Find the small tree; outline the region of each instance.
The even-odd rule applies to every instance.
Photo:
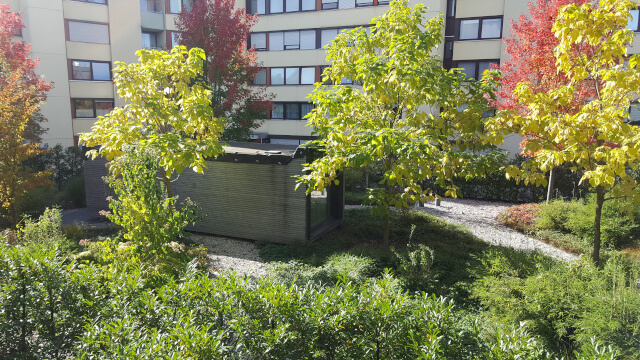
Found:
[[[327,58],[332,64],[322,76],[337,84],[345,77],[363,85],[359,87],[317,85],[310,97],[316,105],[308,120],[320,137],[315,143],[325,155],[305,167],[309,174],[299,176],[299,182],[308,184],[308,191],[315,189],[321,190],[333,182],[339,172],[347,168],[360,168],[365,166],[384,175],[379,188],[369,190],[369,201],[384,216],[384,245],[388,247],[390,206],[405,208],[419,199],[424,201],[435,197],[434,189],[423,189],[422,182],[428,178],[434,179],[436,184],[446,189],[445,196],[456,196],[458,189],[449,182],[456,176],[470,177],[482,175],[491,168],[489,161],[481,161],[473,152],[487,148],[482,115],[489,107],[484,95],[490,93],[494,83],[490,81],[471,81],[457,70],[448,71],[442,68],[440,58],[432,53],[442,42],[443,17],[425,20],[425,8],[421,3],[410,9],[407,1],[393,1],[389,11],[372,21],[374,27],[370,30],[359,28],[339,35],[327,48]],[[437,108],[444,107],[438,115]]]
[[[263,88],[249,85],[260,70],[256,65],[257,54],[254,48],[247,49],[246,42],[251,32],[251,28],[257,21],[256,15],[247,15],[244,9],[234,9],[235,0],[200,0],[192,3],[190,9],[184,9],[176,20],[176,26],[180,33],[180,43],[188,48],[198,47],[204,50],[207,58],[204,73],[206,81],[211,89],[211,102],[215,116],[229,118],[223,136],[223,140],[247,141],[252,130],[260,125],[265,113],[270,107],[271,103]]]
[[[46,93],[52,85],[43,81],[34,71],[38,62],[29,56],[30,46],[25,43],[12,40],[14,34],[24,27],[21,22],[20,15],[9,13],[9,5],[0,3],[0,206],[6,210],[9,225],[16,225],[20,215],[18,204],[21,197],[32,188],[49,183],[49,171],[34,171],[25,165],[25,161],[32,158],[42,152],[39,142],[39,136],[42,132],[38,122],[43,119],[37,115],[40,105],[46,100]]]
[[[163,245],[167,239],[174,239],[184,235],[183,230],[189,224],[193,225],[196,220],[196,207],[188,198],[176,209],[177,197],[167,197],[166,188],[163,183],[157,183],[157,160],[158,154],[149,149],[139,149],[131,148],[126,150],[124,154],[111,162],[120,169],[119,174],[111,173],[107,178],[117,197],[116,199],[109,198],[109,206],[113,213],[105,213],[109,219],[123,228],[124,232],[124,238],[133,242],[149,245],[151,252],[161,251]]]
[[[552,28],[558,15],[559,7],[574,3],[580,6],[589,0],[538,0],[528,4],[529,17],[522,13],[517,22],[511,21],[511,36],[505,40],[505,53],[510,57],[500,64],[501,75],[500,88],[496,93],[496,99],[494,106],[499,110],[516,112],[520,114],[531,113],[535,111],[514,99],[512,93],[520,83],[526,82],[531,84],[531,89],[534,93],[547,91],[552,88],[569,84],[570,80],[566,73],[558,70],[554,51],[560,40],[554,35]],[[558,109],[561,113],[575,113],[578,107],[584,104],[595,95],[595,89],[589,81],[583,81],[575,84],[576,90],[573,95],[573,99],[565,106]],[[549,180],[547,198],[548,203],[553,193],[553,166],[549,170]],[[526,138],[537,137],[538,133],[528,133]],[[557,148],[561,148],[562,144],[556,143]]]
[[[157,163],[163,170],[159,176],[165,187],[169,198],[173,197],[171,186],[174,173],[180,174],[186,166],[197,172],[203,172],[205,158],[219,155],[223,150],[219,140],[224,127],[224,121],[214,116],[210,101],[211,93],[201,78],[205,57],[202,49],[194,48],[188,51],[184,46],[174,47],[171,52],[141,50],[136,53],[140,58],[139,62],[130,64],[119,63],[113,72],[118,94],[128,102],[125,106],[115,109],[104,117],[100,117],[93,127],[92,132],[81,134],[80,138],[87,146],[100,148],[89,153],[92,158],[101,155],[110,161],[124,154],[124,147],[133,145],[142,151],[148,149],[158,154]]]
[[[561,9],[553,29],[560,42],[555,52],[557,68],[567,75],[569,83],[541,91],[535,91],[535,85],[528,82],[520,83],[513,92],[514,100],[528,108],[528,112],[514,115],[508,112],[500,113],[494,124],[498,128],[508,127],[523,135],[535,133],[525,144],[524,151],[534,154],[520,169],[512,167],[508,169],[507,176],[539,184],[544,183],[544,175],[540,172],[564,163],[573,164],[572,171],[583,171],[581,182],[588,183],[596,198],[594,246],[592,256],[594,262],[599,263],[600,239],[600,222],[603,203],[608,200],[625,197],[640,203],[640,188],[637,183],[627,172],[629,167],[637,167],[640,159],[640,128],[627,123],[629,106],[637,97],[637,90],[640,85],[640,57],[633,55],[625,66],[626,51],[633,39],[633,32],[625,28],[630,10],[637,5],[627,0],[601,0],[598,5],[590,3],[567,5]],[[573,112],[564,111],[575,99],[575,93],[585,81],[596,90],[593,96],[583,103],[578,103]]]

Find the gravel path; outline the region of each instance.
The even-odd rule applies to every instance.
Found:
[[[422,211],[453,223],[463,225],[472,233],[479,238],[493,245],[509,247],[519,250],[538,250],[554,258],[566,260],[576,260],[576,256],[565,252],[536,239],[531,238],[500,224],[496,220],[497,215],[512,204],[507,203],[462,199],[443,199],[440,206],[436,206],[431,203],[426,203],[424,207],[415,206],[415,210]]]
[[[242,276],[247,275],[251,277],[258,277],[266,274],[266,270],[264,262],[260,257],[255,242],[247,240],[241,240],[215,236],[211,236],[200,234],[191,234],[190,239],[197,243],[207,247],[211,270],[216,274],[233,269],[238,275]]]

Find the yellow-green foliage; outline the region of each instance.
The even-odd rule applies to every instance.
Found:
[[[99,150],[92,150],[91,155],[94,159],[99,153],[109,161],[124,154],[123,147],[128,144],[134,144],[139,148],[152,148],[159,152],[158,163],[170,176],[174,171],[180,173],[186,166],[197,172],[202,172],[205,157],[217,156],[223,151],[219,141],[220,135],[224,128],[224,120],[214,117],[210,101],[211,91],[198,80],[202,75],[205,55],[201,49],[195,48],[188,50],[183,46],[177,46],[169,52],[154,50],[141,50],[136,53],[139,57],[139,62],[130,64],[118,63],[113,73],[118,95],[127,101],[126,105],[115,109],[104,117],[100,117],[93,127],[91,132],[81,134],[80,138],[88,147],[99,146]]]

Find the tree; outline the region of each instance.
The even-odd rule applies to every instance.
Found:
[[[257,54],[254,48],[247,49],[246,40],[250,37],[251,28],[257,21],[256,15],[247,15],[244,9],[234,9],[235,0],[200,0],[192,3],[190,9],[182,12],[176,20],[175,24],[180,33],[180,43],[188,48],[198,47],[203,49],[207,57],[204,73],[207,82],[212,90],[211,101],[215,116],[228,118],[227,126],[222,139],[237,141],[247,141],[252,130],[258,127],[271,104],[264,89],[249,85],[260,70],[256,65]]]
[[[109,161],[123,155],[125,147],[133,145],[141,151],[149,150],[158,154],[157,163],[163,170],[158,179],[166,186],[167,197],[172,198],[171,184],[174,173],[180,174],[186,166],[197,172],[203,172],[205,158],[216,156],[223,152],[219,139],[224,127],[224,121],[214,116],[210,100],[211,92],[201,78],[205,57],[202,49],[194,48],[188,51],[184,46],[174,47],[171,52],[140,50],[136,53],[139,57],[139,62],[130,64],[119,63],[114,70],[114,79],[118,95],[126,100],[127,104],[98,119],[91,132],[81,134],[80,138],[88,147],[100,147],[89,152],[92,159],[99,155],[103,156]]]
[[[524,104],[514,99],[512,93],[520,83],[526,82],[531,84],[531,89],[534,93],[546,91],[551,88],[569,84],[570,80],[564,72],[558,71],[554,51],[560,40],[553,33],[552,28],[558,15],[558,11],[562,6],[575,3],[580,6],[590,0],[538,0],[528,4],[529,17],[522,13],[517,23],[512,20],[511,27],[511,36],[504,40],[505,46],[504,52],[510,57],[500,64],[501,77],[500,84],[501,88],[496,92],[496,100],[493,105],[499,110],[513,111],[522,114],[534,112]],[[576,84],[576,90],[570,103],[559,110],[568,113],[575,113],[580,105],[584,104],[595,95],[595,90],[591,83],[586,80]],[[549,168],[549,177],[547,203],[551,199],[553,192],[553,168]],[[528,138],[539,136],[535,133],[529,133],[523,142],[527,142]],[[559,149],[563,144],[557,143],[555,144]]]
[[[32,171],[24,162],[43,152],[39,143],[39,136],[42,132],[38,124],[42,119],[38,112],[39,107],[46,99],[46,93],[52,85],[45,82],[36,74],[34,70],[38,62],[29,56],[30,46],[25,43],[12,40],[14,34],[24,27],[18,14],[9,13],[9,5],[0,3],[0,206],[6,210],[8,220],[11,225],[16,225],[19,220],[19,200],[26,192],[35,187],[49,183],[49,171]]]
[[[307,183],[309,192],[315,189],[321,190],[333,182],[339,172],[347,168],[360,168],[366,166],[384,175],[379,188],[369,189],[369,201],[384,217],[384,247],[389,245],[389,207],[405,208],[419,199],[424,201],[435,197],[434,189],[423,189],[422,182],[428,178],[434,179],[436,184],[446,189],[445,196],[456,196],[458,189],[449,182],[456,176],[470,177],[484,174],[490,167],[490,154],[481,159],[473,153],[485,149],[489,140],[483,126],[484,120],[481,116],[489,108],[485,95],[490,94],[495,83],[491,81],[470,81],[457,69],[448,71],[442,68],[440,57],[432,53],[442,42],[443,17],[425,20],[425,6],[419,3],[412,9],[408,7],[408,1],[392,1],[390,9],[382,16],[372,20],[373,29],[359,28],[339,35],[327,48],[327,60],[331,62],[331,67],[324,71],[323,77],[339,84],[341,79],[349,78],[363,85],[357,87],[317,85],[310,97],[316,105],[308,120],[320,138],[315,143],[324,155],[305,167],[308,173],[299,177],[299,183]]]
[[[565,74],[570,82],[537,92],[535,85],[525,81],[519,84],[512,93],[514,101],[530,109],[525,113],[500,112],[492,125],[496,131],[513,130],[522,135],[533,133],[538,135],[528,139],[523,150],[534,154],[524,164],[522,169],[512,168],[507,169],[507,176],[539,184],[545,181],[541,172],[564,163],[572,164],[572,170],[584,172],[580,183],[586,183],[596,197],[594,246],[592,256],[594,262],[599,263],[600,240],[600,222],[603,203],[608,200],[626,197],[640,204],[640,188],[637,183],[627,172],[630,167],[637,168],[640,163],[640,128],[627,123],[629,106],[637,97],[637,90],[640,85],[640,57],[632,54],[626,66],[627,47],[633,42],[633,32],[625,28],[630,15],[629,10],[637,6],[628,0],[601,0],[598,5],[587,2],[581,5],[571,4],[561,8],[552,30],[560,41],[555,50],[556,65]],[[583,103],[577,103],[574,110],[568,113],[565,109],[573,104],[576,92],[584,82],[589,82],[596,92]]]

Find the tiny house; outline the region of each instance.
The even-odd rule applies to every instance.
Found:
[[[225,154],[206,162],[207,167],[202,175],[186,169],[173,185],[173,192],[183,199],[188,197],[198,204],[202,220],[188,230],[223,236],[288,244],[297,242],[312,241],[342,223],[344,199],[343,182],[331,186],[324,191],[314,191],[307,196],[304,185],[295,191],[296,180],[294,176],[302,174],[303,164],[313,160],[311,151],[304,147],[257,143],[230,143],[225,149]],[[100,178],[106,174],[105,161],[101,160],[86,161],[85,169],[88,210],[97,216],[99,211],[107,208],[106,197],[110,195],[110,191]]]

